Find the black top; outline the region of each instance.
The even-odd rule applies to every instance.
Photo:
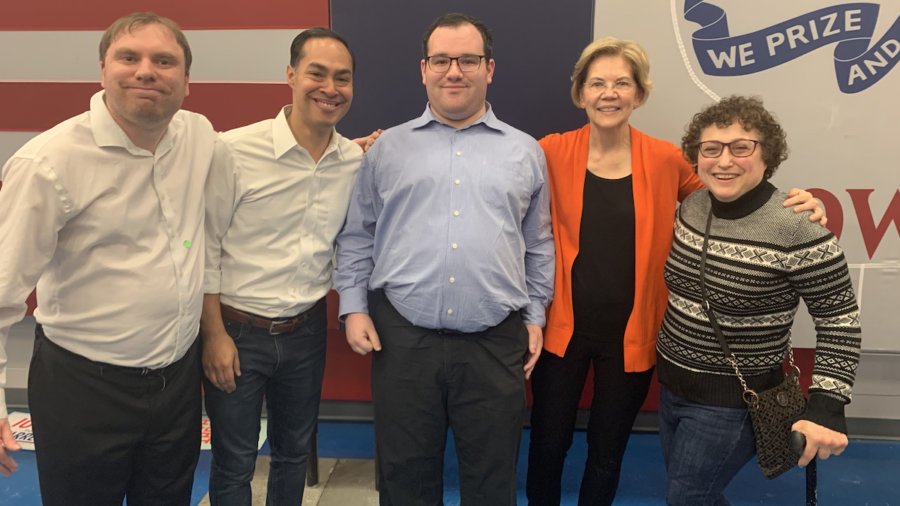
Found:
[[[635,243],[634,207],[631,175],[618,179],[605,179],[587,171],[584,188],[579,240],[579,251],[572,268],[572,288],[575,332],[596,339],[622,339],[627,322],[633,307],[634,293]]]

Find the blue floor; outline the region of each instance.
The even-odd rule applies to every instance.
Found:
[[[819,504],[823,506],[900,506],[900,442],[853,440],[842,456],[819,462]],[[664,504],[664,471],[657,435],[637,433],[631,437],[623,465],[623,471],[616,504],[631,506]],[[727,494],[733,505],[803,505],[804,473],[796,469],[773,481],[766,481],[752,462],[745,467],[729,488]],[[322,458],[373,458],[373,437],[372,424],[331,422],[321,424],[319,430],[319,451]],[[20,451],[16,456],[20,469],[12,479],[0,478],[0,505],[40,505],[40,500],[33,452]],[[563,480],[564,505],[576,505],[582,466],[586,453],[583,433],[578,433],[567,463]],[[448,444],[445,474],[445,505],[459,505],[458,470],[452,444]],[[193,496],[195,505],[206,494],[210,457],[209,452],[203,451],[197,469]],[[519,504],[526,504],[524,493],[525,468],[528,446],[528,430],[523,435],[518,478]]]

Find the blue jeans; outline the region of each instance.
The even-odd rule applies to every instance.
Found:
[[[321,304],[314,315],[294,332],[271,336],[268,331],[225,320],[226,331],[234,339],[239,355],[241,376],[235,378],[237,389],[230,394],[218,389],[204,377],[206,410],[211,422],[212,460],[209,491],[211,505],[251,505],[251,481],[255,470],[262,404],[265,396],[268,419],[268,439],[271,451],[271,459],[267,490],[267,505],[300,504],[303,496],[310,438],[316,428],[324,369],[327,331],[325,304]]]
[[[733,408],[704,405],[691,402],[679,396],[662,386],[660,390],[659,416],[660,420],[660,436],[667,474],[666,500],[668,505],[675,506],[687,505],[697,506],[730,504],[723,494],[724,489],[740,470],[755,454],[755,442],[749,413],[746,408]]]

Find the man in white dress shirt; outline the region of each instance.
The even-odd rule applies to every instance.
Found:
[[[3,166],[0,199],[0,373],[0,386],[5,386],[5,343],[11,326],[23,318],[27,293],[37,284],[36,337],[28,387],[43,505],[120,505],[126,497],[129,505],[189,504],[194,471],[199,453],[201,367],[197,332],[202,303],[204,232],[202,190],[214,151],[215,133],[205,116],[180,110],[188,85],[191,54],[186,38],[173,21],[148,13],[135,13],[116,20],[100,40],[101,90],[91,98],[89,111],[65,121],[28,142]],[[11,437],[3,392],[0,388],[0,472],[7,475],[17,468],[7,451],[19,449]]]
[[[310,439],[316,425],[325,361],[326,335],[325,295],[331,288],[333,242],[344,221],[363,150],[355,143],[338,134],[334,127],[348,111],[352,100],[354,61],[348,45],[336,32],[323,28],[311,28],[294,38],[286,74],[293,102],[266,120],[221,134],[207,186],[207,232],[205,294],[201,328],[206,408],[212,424],[212,462],[209,497],[213,505],[251,505],[250,483],[255,467],[262,403],[265,396],[271,457],[267,504],[300,504],[303,493]]]

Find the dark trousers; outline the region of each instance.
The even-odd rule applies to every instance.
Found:
[[[318,305],[309,319],[294,331],[276,335],[250,325],[224,320],[225,328],[237,346],[242,375],[235,377],[236,390],[230,394],[220,390],[204,378],[206,410],[211,422],[212,452],[209,497],[213,506],[249,506],[252,500],[251,483],[256,464],[262,404],[266,399],[268,438],[271,451],[266,504],[275,506],[302,503],[311,436],[314,432],[317,422],[325,362],[327,329],[325,303]]]
[[[30,367],[28,383],[29,405],[32,417],[42,502],[45,506],[120,506],[126,497],[129,506],[148,505],[189,505],[193,476],[199,454],[201,408],[200,393],[201,369],[198,343],[194,344],[183,358],[165,368],[153,370],[121,367],[95,362],[59,347],[44,336],[42,326],[36,326],[34,352]]]
[[[594,366],[594,388],[587,433],[588,453],[579,495],[579,505],[612,505],[619,480],[622,459],[635,418],[647,394],[652,376],[652,370],[638,373],[624,373],[623,343],[621,339],[595,340],[576,334],[572,339],[563,358],[546,352],[541,355],[532,377],[533,403],[531,421],[531,435],[526,490],[530,505],[559,505],[561,497],[561,480],[566,454],[572,443],[577,410],[589,367]]]
[[[380,471],[380,502],[381,506],[442,505],[444,451],[448,427],[452,429],[458,455],[462,506],[488,505],[495,506],[513,505],[516,501],[516,465],[525,407],[523,363],[527,349],[528,335],[519,313],[514,313],[501,323],[483,332],[467,334],[454,334],[416,327],[400,315],[380,292],[376,292],[370,299],[369,309],[382,345],[382,350],[373,354],[372,379],[377,457]]]

